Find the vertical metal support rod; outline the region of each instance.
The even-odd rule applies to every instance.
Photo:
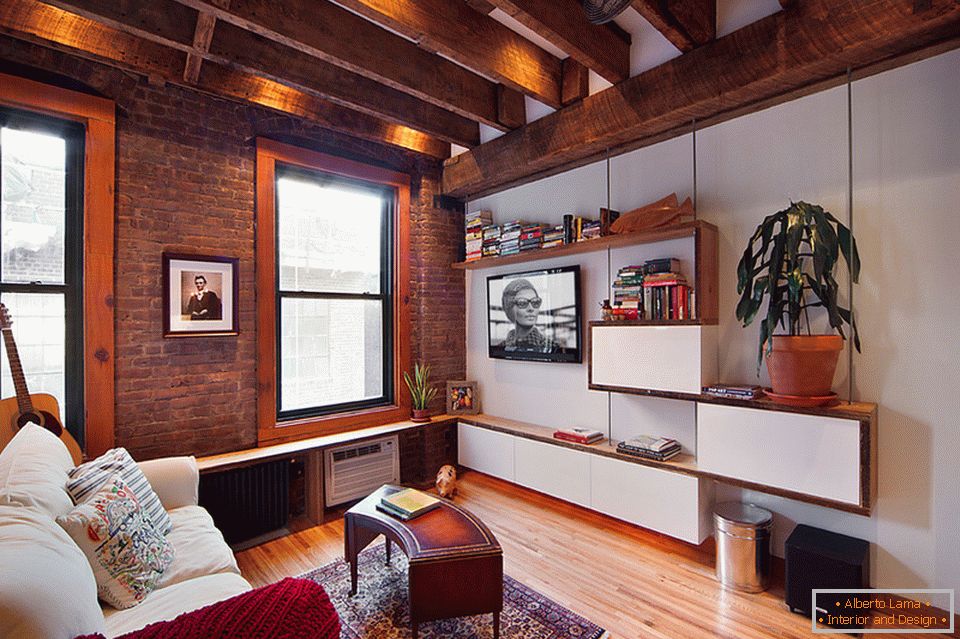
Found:
[[[847,201],[848,213],[848,223],[850,231],[850,246],[847,253],[853,255],[854,219],[853,163],[853,127],[852,90],[852,70],[848,65],[847,72],[847,123],[848,185]],[[854,376],[853,345],[854,307],[852,265],[848,264],[848,269],[850,273],[848,277],[848,300],[851,322],[850,331],[851,335],[847,345],[848,355],[848,401],[853,402]]]
[[[611,161],[609,147],[606,150],[606,209],[611,210]],[[608,294],[612,301],[612,286],[613,282],[612,275],[612,256],[611,247],[608,245],[606,249],[607,259],[607,272]],[[608,440],[612,442],[612,392],[607,391],[607,416]]]
[[[693,193],[694,217],[695,221],[698,216],[698,199],[697,166],[697,141],[696,137],[697,131],[695,117],[692,121],[692,147]]]

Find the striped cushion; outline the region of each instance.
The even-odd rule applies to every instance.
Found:
[[[119,474],[124,482],[135,495],[145,513],[158,531],[165,535],[172,529],[172,523],[151,485],[136,463],[124,448],[116,448],[108,451],[101,456],[69,471],[69,479],[66,488],[76,504],[82,504],[92,497],[114,474]]]

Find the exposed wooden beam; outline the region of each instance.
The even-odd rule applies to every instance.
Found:
[[[693,118],[703,125],[716,123],[833,85],[842,80],[848,67],[864,75],[960,46],[960,1],[934,0],[927,11],[914,11],[915,0],[805,0],[677,58],[447,161],[444,171],[443,192],[459,198],[475,197],[581,165],[598,158],[608,149],[621,152],[687,133]]]
[[[716,33],[716,0],[633,0],[633,7],[675,46],[681,51],[686,52],[714,40]]]
[[[460,0],[338,0],[338,3],[419,43],[421,47],[437,52],[486,76],[493,78],[554,108],[561,107],[560,95],[561,75],[560,60],[495,20],[478,12]]]
[[[21,39],[176,84],[184,84],[182,77],[186,54],[113,28],[104,24],[34,0],[5,0],[0,6],[0,32]],[[437,158],[449,157],[449,145],[434,137],[408,127],[387,122],[363,113],[341,107],[296,89],[207,62],[202,68],[196,88],[206,93],[241,101],[251,102],[313,121],[321,126],[372,141],[389,144]]]
[[[612,83],[616,83],[628,78],[630,74],[630,38],[623,32],[608,25],[594,25],[587,20],[580,0],[490,0],[494,5],[536,33],[562,50],[578,62],[597,73]]]
[[[486,0],[464,0],[468,5],[475,10],[486,15],[490,14],[496,7],[492,4]]]
[[[116,3],[97,0],[49,0],[48,3],[138,37],[275,81],[392,122],[405,125],[451,142],[470,147],[479,143],[479,128],[475,122],[365,77],[316,59],[309,55],[227,23],[220,24],[213,34],[213,39],[207,50],[194,48],[194,34],[180,25],[195,23],[199,12],[171,0],[120,0]],[[156,19],[158,9],[163,18]]]
[[[208,51],[213,37],[213,33],[216,23],[216,18],[212,15],[208,13],[198,13],[197,20],[193,42],[193,48],[202,51]],[[203,58],[196,53],[191,52],[187,54],[187,60],[183,77],[185,82],[189,84],[196,84],[199,78],[200,70]]]
[[[589,70],[570,56],[563,61],[562,73],[563,77],[562,84],[562,104],[566,106],[583,99],[589,95]]]
[[[524,125],[526,121],[526,108],[524,96],[518,92],[514,91],[503,85],[497,85],[501,88],[498,92],[498,118],[503,122],[513,126],[511,128],[518,128]]]
[[[197,10],[210,12],[220,20],[232,23],[332,64],[372,79],[473,120],[501,130],[510,129],[496,119],[496,84],[457,64],[421,48],[414,43],[326,0],[292,1],[278,3],[273,0],[235,0],[228,9],[220,9],[214,0],[178,0],[183,4]]]

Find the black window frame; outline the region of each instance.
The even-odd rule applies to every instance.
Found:
[[[274,218],[275,263],[276,371],[276,416],[279,423],[312,417],[325,416],[391,405],[395,402],[394,373],[394,308],[395,280],[394,257],[396,249],[394,245],[395,190],[391,187],[374,182],[333,174],[322,170],[284,163],[277,161],[274,176]],[[280,179],[288,176],[310,181],[321,186],[337,185],[376,194],[382,201],[380,237],[381,256],[380,267],[380,293],[355,293],[282,290],[280,284],[281,275],[280,222],[282,213],[279,202],[279,190],[276,186]],[[283,387],[282,307],[284,298],[297,299],[315,299],[376,300],[381,302],[382,354],[382,373],[383,393],[379,397],[335,404],[282,411]]]
[[[67,416],[64,425],[82,449],[85,445],[83,280],[84,210],[85,127],[80,123],[0,105],[0,127],[56,135],[66,140],[65,183],[64,272],[63,284],[44,283],[40,281],[25,283],[8,283],[3,280],[2,263],[0,259],[0,293],[64,294],[65,319],[64,383],[65,405],[62,409]],[[0,217],[0,234],[2,234],[2,217]],[[0,185],[3,178],[0,171]]]

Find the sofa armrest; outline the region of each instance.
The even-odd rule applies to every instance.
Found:
[[[198,505],[199,473],[195,457],[191,456],[161,458],[137,463],[157,494],[163,506],[167,510],[190,505]]]

